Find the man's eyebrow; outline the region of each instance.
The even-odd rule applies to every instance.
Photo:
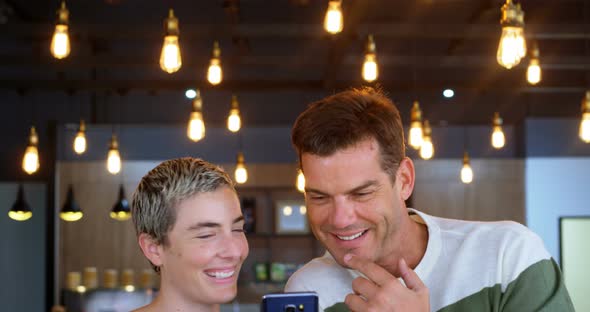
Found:
[[[221,227],[221,224],[216,222],[199,222],[188,227],[186,231],[192,231],[199,230],[203,228],[217,228]],[[240,222],[245,220],[243,216],[239,216],[232,221],[232,225],[233,224]]]
[[[354,188],[345,192],[347,194],[351,194],[372,186],[378,185],[378,181],[374,180],[371,180],[366,182],[361,185]],[[322,191],[315,189],[306,187],[304,191],[309,192],[316,193],[320,195],[330,195]]]
[[[311,192],[323,195],[327,195],[327,194],[319,190],[318,190],[311,188],[305,187],[305,192],[307,193]]]

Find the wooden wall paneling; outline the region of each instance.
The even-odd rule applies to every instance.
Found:
[[[96,162],[71,162],[58,164],[58,193],[56,197],[60,207],[64,202],[68,184],[73,182],[76,199],[86,214],[82,220],[72,223],[60,221],[60,273],[62,284],[67,271],[82,271],[85,266],[97,266],[100,282],[104,269],[113,268],[119,270],[133,268],[138,276],[142,269],[150,268],[149,264],[140,251],[131,221],[120,222],[110,219],[108,214],[117,199],[119,183],[124,183],[127,199],[131,200],[132,194],[142,176],[159,163],[155,161],[124,161],[122,174],[114,176],[106,171],[104,161]],[[415,208],[433,215],[452,218],[476,220],[498,220],[507,219],[524,222],[524,161],[517,159],[472,159],[475,177],[474,182],[468,186],[460,182],[461,159],[429,160],[431,161],[415,160],[417,182],[416,180],[414,199]],[[323,253],[324,249],[311,234],[306,236],[279,236],[274,233],[275,201],[279,199],[301,199],[303,195],[294,189],[297,164],[247,164],[250,178],[246,184],[237,186],[240,197],[256,197],[256,235],[249,235],[250,254],[243,267],[243,276],[248,280],[254,280],[254,264],[258,262],[304,262]],[[234,163],[221,165],[233,176]]]
[[[74,271],[81,271],[86,267],[92,266],[97,268],[99,284],[102,284],[102,274],[105,269],[115,269],[120,272],[125,269],[133,269],[136,273],[136,283],[141,270],[152,268],[141,252],[137,244],[136,236],[131,220],[123,221],[117,221],[110,218],[109,213],[118,198],[119,184],[123,183],[126,198],[130,200],[139,180],[136,173],[141,167],[146,172],[154,166],[147,164],[138,164],[134,166],[125,166],[122,173],[117,176],[110,175],[102,163],[69,163],[61,164],[59,172],[59,201],[61,206],[65,200],[68,185],[72,183],[76,200],[84,212],[84,217],[76,222],[68,222],[60,221],[60,268],[61,286],[63,287],[67,272]],[[126,168],[130,175],[126,175]]]
[[[472,159],[471,165],[474,171],[474,181],[469,184],[463,184],[460,180],[460,172],[462,164],[460,159],[415,161],[416,173],[416,181],[413,200],[416,208],[430,214],[449,218],[486,221],[501,220],[513,220],[524,224],[524,161],[519,159]]]

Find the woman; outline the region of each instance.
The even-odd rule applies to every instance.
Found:
[[[155,311],[219,311],[221,304],[232,300],[237,295],[237,280],[241,266],[248,253],[248,244],[243,231],[244,221],[241,211],[238,197],[230,177],[220,168],[203,160],[189,157],[164,161],[142,178],[133,196],[132,207],[132,216],[141,250],[160,276],[160,287],[157,297],[149,304],[137,310],[142,312]]]

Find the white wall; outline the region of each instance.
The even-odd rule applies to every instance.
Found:
[[[587,248],[588,244],[588,237],[590,237],[590,218],[570,218],[562,220],[561,225],[562,238],[560,241],[562,250],[561,255],[562,269],[567,288],[577,311],[590,311],[590,298],[588,295],[590,275],[590,268],[587,263],[590,258],[590,248]]]
[[[559,262],[559,216],[590,216],[590,158],[554,158],[526,158],[525,169],[526,219],[528,227],[541,236],[550,254]]]
[[[590,188],[590,158],[528,158],[525,165],[526,197],[526,217],[529,228],[539,234],[544,241],[547,248],[551,254],[557,261],[561,261],[560,256],[559,218],[567,216],[590,216],[590,203],[588,199]],[[585,296],[590,288],[586,286],[581,289],[576,281],[570,277],[582,274],[588,274],[583,271],[573,273],[568,271],[563,277],[575,307],[579,311],[587,311],[586,307],[588,303]]]

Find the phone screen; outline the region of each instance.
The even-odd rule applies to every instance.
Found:
[[[267,294],[262,297],[262,305],[261,312],[319,312],[318,303],[318,297],[316,292],[290,292],[288,293],[277,293]]]

